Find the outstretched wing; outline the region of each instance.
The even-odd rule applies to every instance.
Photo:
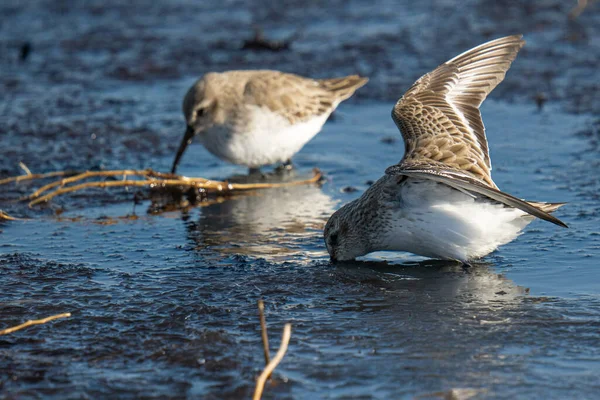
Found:
[[[267,74],[257,74],[248,80],[244,89],[244,101],[248,104],[253,104],[266,107],[288,119],[292,123],[303,121],[332,111],[339,103],[352,95],[355,91],[366,83],[368,79],[354,75],[341,78],[317,80],[286,73],[273,73]]]
[[[405,143],[405,155],[401,163],[426,163],[430,161],[443,164],[449,168],[464,172],[492,187],[496,187],[490,175],[491,165],[485,131],[479,108],[487,96],[504,78],[506,72],[525,42],[520,34],[491,41],[470,50],[441,65],[433,71],[420,78],[395,105],[392,116],[403,136]]]
[[[420,78],[395,105],[392,116],[403,136],[405,143],[405,155],[399,164],[388,168],[385,173],[436,181],[458,189],[482,195],[563,227],[568,226],[535,204],[530,203],[498,190],[491,177],[491,165],[485,131],[479,108],[489,93],[501,82],[515,57],[524,44],[521,35],[515,35],[488,42],[464,53],[441,65],[433,71]]]

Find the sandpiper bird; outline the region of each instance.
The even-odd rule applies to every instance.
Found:
[[[349,97],[369,80],[356,75],[331,79],[311,79],[292,74],[269,70],[250,70],[206,74],[191,87],[184,98],[183,107],[187,128],[171,168],[174,173],[182,155],[194,136],[198,136],[203,144],[212,154],[231,163],[248,166],[251,172],[256,172],[261,166],[281,162],[291,167],[291,157],[319,132],[329,116],[342,101]]]
[[[494,40],[474,48],[454,58],[417,80],[396,104],[392,112],[392,117],[402,134],[405,144],[405,155],[398,164],[387,168],[384,175],[359,198],[347,204],[333,214],[325,226],[324,235],[327,248],[332,260],[348,260],[376,251],[405,251],[428,257],[460,261],[465,263],[484,256],[516,238],[522,229],[537,217],[564,227],[564,222],[549,214],[565,203],[543,203],[523,201],[499,190],[491,178],[491,166],[484,126],[480,114],[479,107],[486,97],[502,80],[524,42],[520,34]]]

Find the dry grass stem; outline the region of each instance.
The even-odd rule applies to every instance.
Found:
[[[18,221],[24,221],[28,220],[24,218],[19,218],[13,217],[9,215],[5,212],[2,210],[0,210],[0,222],[1,220]]]
[[[59,314],[47,317],[47,318],[35,320],[30,320],[22,324],[12,327],[0,330],[0,335],[5,335],[25,328],[33,325],[37,325],[44,324],[48,322],[56,319],[70,317],[72,313],[62,313],[64,314]]]
[[[258,301],[259,319],[260,317],[261,335],[263,344],[263,348],[265,360],[265,365],[268,365],[270,361],[269,347],[267,331],[266,321],[264,313],[264,303],[262,299],[259,299]]]
[[[127,170],[105,171],[90,171],[48,184],[34,192],[28,199],[33,199],[28,206],[32,206],[50,200],[56,196],[84,189],[91,188],[124,187],[128,186],[143,187],[191,187],[212,192],[232,192],[281,187],[308,184],[317,182],[321,177],[321,172],[315,169],[314,174],[310,179],[280,183],[258,183],[240,184],[208,180],[204,178],[193,178],[171,174],[160,173],[150,170]],[[93,177],[110,177],[119,175],[128,176],[143,176],[145,180],[98,181],[88,182],[66,187],[70,183]],[[56,189],[42,196],[40,195],[56,187]]]
[[[25,163],[21,162],[19,162],[19,167],[28,175],[32,175],[31,171],[30,170],[26,165]]]
[[[33,174],[25,164],[20,163],[20,167],[25,171],[26,175],[11,177],[0,180],[0,185],[12,182],[16,183],[27,180],[42,179],[54,177],[64,177],[41,187],[21,200],[31,200],[29,204],[30,207],[50,200],[57,196],[89,188],[125,187],[129,186],[138,187],[181,187],[203,189],[208,192],[218,193],[247,191],[252,190],[309,184],[318,182],[322,176],[321,172],[317,169],[313,170],[314,175],[309,179],[277,183],[231,183],[224,181],[214,181],[199,177],[189,177],[168,173],[157,172],[150,169],[140,170],[131,170],[87,171],[80,173],[72,171],[59,171],[42,174]],[[123,180],[113,181],[98,180],[72,185],[77,182],[87,179],[98,178],[116,177],[123,176]],[[14,219],[4,213],[0,212],[0,219]],[[144,179],[128,179],[128,177],[135,177]]]
[[[156,178],[172,178],[179,179],[179,176],[172,174],[168,174],[160,173],[149,169],[147,170],[121,170],[99,171],[88,171],[71,176],[48,184],[40,188],[25,199],[34,199],[38,197],[43,193],[58,186],[62,187],[77,181],[89,178],[98,177],[107,177],[122,176],[125,178],[128,176],[142,176],[147,179]],[[198,180],[202,180],[204,178],[198,178]]]
[[[0,180],[0,185],[7,184],[13,182],[17,183],[23,181],[38,179],[42,179],[47,178],[65,176],[70,176],[78,173],[77,172],[71,171],[55,171],[57,172],[52,172],[41,174],[29,174],[12,177],[5,178]]]
[[[258,378],[253,398],[253,400],[260,400],[266,381],[273,371],[283,358],[287,350],[289,342],[291,335],[291,325],[292,324],[288,323],[284,326],[281,344],[279,349],[276,354],[266,367]]]

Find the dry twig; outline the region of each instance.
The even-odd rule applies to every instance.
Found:
[[[37,179],[41,179],[53,177],[68,176],[72,175],[77,174],[77,172],[71,171],[55,171],[57,172],[52,172],[41,174],[29,174],[12,177],[5,178],[0,180],[0,185],[7,184],[13,182],[17,183],[23,181]]]
[[[14,221],[21,220],[20,218],[16,218],[9,215],[2,210],[0,210],[0,220],[7,220]]]
[[[0,335],[5,335],[22,329],[33,325],[37,325],[44,324],[55,319],[70,317],[72,313],[62,313],[64,314],[59,314],[47,317],[47,318],[35,320],[30,320],[22,324],[12,327],[0,330]]]
[[[264,303],[262,299],[258,299],[258,306],[260,322],[261,330],[261,335],[263,343],[263,348],[265,360],[265,365],[268,365],[270,361],[269,347],[267,331],[265,315],[264,314]]]
[[[287,349],[291,335],[291,324],[287,323],[284,327],[283,332],[282,339],[280,347],[278,351],[274,357],[265,368],[261,374],[258,378],[253,398],[253,400],[260,400],[264,387],[266,381],[273,371],[283,358],[287,350]]]
[[[315,169],[313,178],[304,180],[280,183],[258,183],[242,184],[230,183],[222,181],[213,181],[202,178],[192,178],[170,174],[165,174],[159,173],[149,170],[143,170],[139,171],[133,170],[86,172],[82,174],[54,182],[43,187],[32,194],[29,198],[34,200],[29,203],[30,206],[49,201],[56,196],[88,188],[96,188],[135,186],[140,187],[146,186],[153,187],[176,187],[180,186],[189,187],[215,192],[230,192],[282,187],[307,184],[317,182],[321,177],[321,172]],[[90,177],[107,176],[114,176],[116,175],[141,176],[147,178],[143,180],[101,181],[88,182],[68,187],[63,185]],[[58,186],[59,188],[43,196],[37,197],[42,193]]]
[[[123,175],[124,179],[127,176],[142,176],[148,179],[155,178],[166,179],[171,178],[178,179],[182,178],[173,174],[165,174],[148,169],[146,170],[121,170],[99,171],[88,171],[71,176],[48,184],[40,188],[24,199],[34,199],[40,196],[42,193],[58,186],[62,187],[68,184],[85,179],[95,177],[110,177]],[[197,178],[197,180],[203,181],[201,180],[207,181],[205,178]]]
[[[19,167],[28,175],[32,175],[31,171],[30,170],[26,165],[25,163],[21,162],[19,162]]]
[[[125,187],[129,186],[142,187],[178,187],[202,189],[208,192],[218,193],[244,191],[300,185],[315,183],[321,179],[322,175],[318,169],[314,169],[314,175],[309,179],[295,181],[276,183],[231,183],[224,181],[214,181],[203,178],[186,177],[170,173],[157,172],[150,169],[138,170],[87,171],[80,173],[69,171],[59,171],[42,174],[33,174],[22,162],[21,167],[28,174],[0,180],[0,185],[13,182],[17,183],[21,181],[54,177],[66,177],[45,185],[21,200],[31,200],[29,204],[30,207],[43,202],[47,202],[57,196],[89,188]],[[123,176],[123,180],[117,181],[93,181],[71,185],[75,183],[90,178],[112,177]],[[5,214],[0,213],[0,218],[13,219]],[[144,179],[127,179],[127,177],[138,177]]]

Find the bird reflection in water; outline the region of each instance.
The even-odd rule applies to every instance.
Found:
[[[336,205],[336,201],[322,191],[318,185],[300,185],[262,190],[237,196],[202,207],[198,221],[188,222],[189,237],[196,242],[198,250],[209,248],[224,254],[237,254],[263,258],[269,261],[287,261],[293,257],[295,262],[299,261],[305,263],[312,259],[325,256],[326,251],[322,243],[322,230],[328,217]]]
[[[337,278],[351,282],[375,285],[392,298],[396,295],[410,300],[412,311],[419,313],[430,307],[436,310],[440,303],[460,305],[458,309],[474,311],[467,317],[478,319],[481,324],[502,321],[502,317],[492,311],[507,310],[520,306],[523,296],[528,295],[529,289],[517,285],[502,274],[496,272],[491,262],[477,262],[466,268],[461,262],[429,259],[415,262],[415,256],[408,256],[404,253],[388,253],[392,257],[386,257],[379,252],[362,261],[339,262],[335,264]],[[485,316],[476,313],[486,309]],[[399,299],[394,299],[390,304],[398,303]]]

